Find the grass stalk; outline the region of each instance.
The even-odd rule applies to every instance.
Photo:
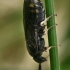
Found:
[[[49,52],[50,54],[50,64],[51,70],[60,70],[59,60],[58,55],[58,50],[57,46],[58,48],[57,41],[56,30],[56,26],[52,27],[48,32],[48,38],[49,46],[54,48],[51,48]],[[54,14],[54,0],[45,0],[46,11],[46,15],[47,17]],[[53,25],[55,25],[55,17],[52,17],[52,19],[51,17],[47,23],[47,26],[48,28]],[[56,47],[53,47],[54,46]]]

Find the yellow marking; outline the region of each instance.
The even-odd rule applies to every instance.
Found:
[[[39,10],[35,9],[37,10],[29,10],[33,13],[39,13]]]
[[[30,3],[29,5],[30,7],[34,7],[34,3]]]
[[[36,13],[39,13],[39,10],[36,9]]]

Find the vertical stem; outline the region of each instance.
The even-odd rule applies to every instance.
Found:
[[[60,70],[59,60],[58,55],[57,41],[56,30],[56,26],[52,27],[48,32],[48,36],[49,46],[50,46],[54,48],[51,48],[49,52],[50,52],[50,62],[51,70]],[[46,10],[46,15],[47,17],[53,14],[54,14],[54,0],[45,0]],[[47,23],[47,27],[49,28],[50,26],[55,25],[55,17],[52,17],[52,19],[51,17]],[[54,47],[52,46],[56,46]]]

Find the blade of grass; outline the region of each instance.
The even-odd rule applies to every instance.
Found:
[[[56,26],[52,27],[48,32],[48,36],[49,46],[50,46],[54,48],[51,48],[49,52],[50,52],[50,62],[51,70],[60,70],[59,60],[58,55],[57,41],[56,30]],[[54,14],[54,0],[45,0],[46,11],[46,15],[47,17]],[[52,17],[52,19],[51,17],[47,23],[47,26],[48,28],[53,25],[55,25],[55,17]],[[53,47],[54,45],[55,47]]]

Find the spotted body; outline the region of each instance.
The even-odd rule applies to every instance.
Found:
[[[41,22],[45,20],[45,11],[43,5],[43,3],[39,0],[24,0],[24,12],[23,10],[24,14],[23,17],[24,15],[24,23],[25,33],[26,43],[27,49],[29,53],[38,64],[39,62],[39,66],[42,62],[46,61],[46,58],[44,57],[42,57],[42,53],[48,48],[44,47],[45,45],[44,37],[43,39],[42,37],[44,34],[45,25],[41,26],[41,24],[40,26]],[[38,69],[40,70],[40,68]]]

